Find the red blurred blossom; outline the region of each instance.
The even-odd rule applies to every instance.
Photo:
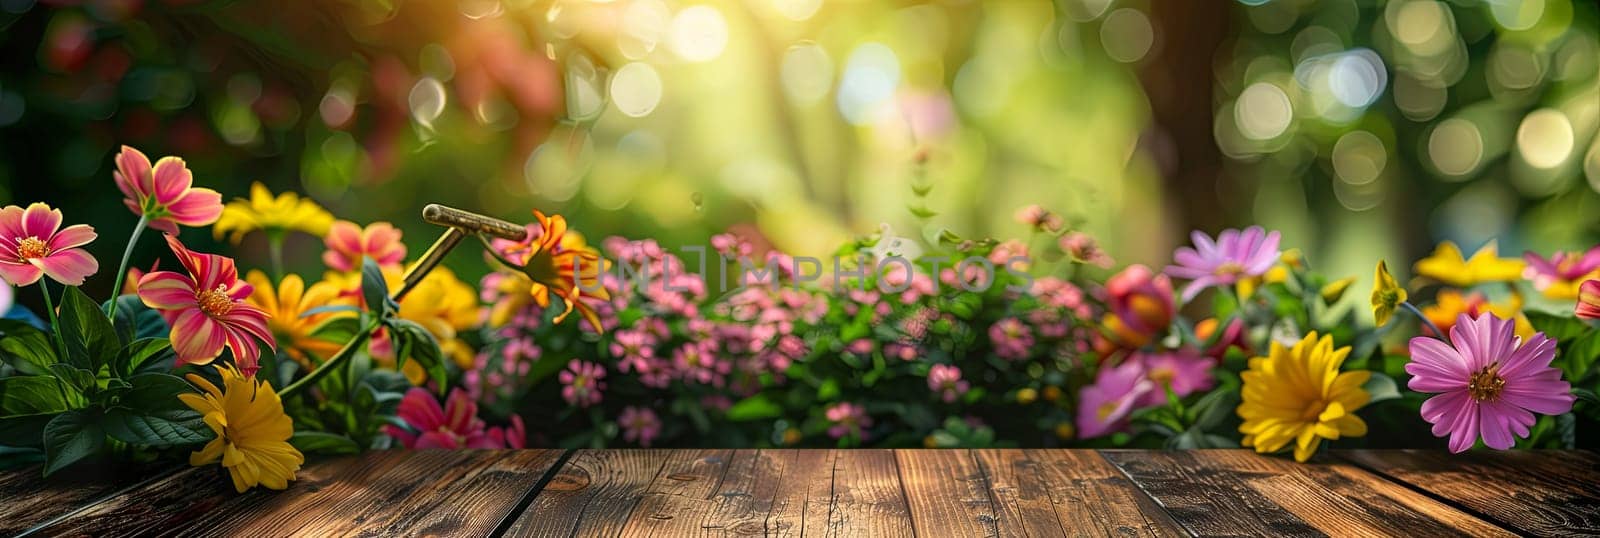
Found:
[[[1128,267],[1106,281],[1106,290],[1110,312],[1104,317],[1104,325],[1113,341],[1118,347],[1133,348],[1141,347],[1166,330],[1172,321],[1176,309],[1171,282],[1167,276],[1155,273],[1146,266],[1136,264]]]
[[[1588,280],[1581,284],[1576,309],[1576,316],[1583,319],[1600,319],[1600,280]]]
[[[448,397],[446,405],[442,407],[430,392],[425,389],[413,387],[407,392],[398,406],[397,415],[410,428],[403,428],[392,424],[384,426],[384,432],[399,441],[408,449],[495,449],[504,448],[506,437],[503,431],[496,435],[477,416],[477,406],[464,390],[457,388],[452,390]],[[525,438],[525,432],[518,419],[513,419],[513,439]]]

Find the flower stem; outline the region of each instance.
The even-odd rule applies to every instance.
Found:
[[[66,359],[67,351],[61,332],[58,317],[51,293],[49,292],[46,279],[41,278],[37,284],[43,295],[45,306],[51,326],[51,330],[57,350],[62,359]]]
[[[142,215],[136,225],[126,246],[117,272],[114,276],[113,290],[111,295],[107,314],[109,318],[115,320],[117,307],[126,275],[128,264],[135,245],[148,222],[148,215]]]
[[[1416,307],[1407,301],[1399,304],[1412,314],[1419,320],[1431,329],[1436,338],[1443,340],[1446,338],[1445,333],[1435,324],[1430,320]]]
[[[333,356],[311,371],[304,376],[283,388],[279,393],[280,397],[286,399],[315,383],[330,372],[339,368],[353,357],[370,338],[372,333],[379,325],[376,317],[359,331]]]
[[[283,253],[283,244],[284,238],[283,234],[274,232],[268,235],[269,250],[270,260],[272,265],[274,282],[281,282],[284,274]]]

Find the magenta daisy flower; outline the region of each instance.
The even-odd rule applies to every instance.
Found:
[[[561,390],[562,396],[569,404],[584,408],[598,404],[602,401],[605,382],[601,380],[607,375],[601,364],[584,362],[573,358],[568,364],[567,369],[559,372],[558,379],[563,386]]]
[[[1432,434],[1442,437],[1449,434],[1449,450],[1459,453],[1468,450],[1480,436],[1488,447],[1504,450],[1513,446],[1516,437],[1526,437],[1535,421],[1534,413],[1557,415],[1570,411],[1574,402],[1569,383],[1561,379],[1561,370],[1549,366],[1556,352],[1556,342],[1537,332],[1525,343],[1514,334],[1515,322],[1486,313],[1476,318],[1463,313],[1449,332],[1450,342],[1430,337],[1415,337],[1410,342],[1411,361],[1404,369],[1413,376],[1408,386],[1417,392],[1440,393],[1422,404],[1420,416],[1433,425]]]
[[[1147,377],[1143,362],[1138,360],[1127,360],[1116,366],[1102,365],[1093,384],[1086,387],[1079,393],[1077,425],[1079,439],[1087,439],[1127,429],[1131,414],[1150,392],[1161,390]]]
[[[1174,255],[1176,265],[1167,267],[1165,272],[1172,277],[1187,279],[1191,281],[1181,295],[1186,303],[1204,289],[1212,286],[1231,285],[1244,278],[1259,276],[1267,272],[1278,260],[1281,254],[1279,249],[1280,235],[1277,231],[1269,232],[1258,226],[1253,226],[1242,231],[1231,229],[1222,231],[1214,241],[1204,233],[1195,230],[1191,236],[1195,246],[1179,248]]]
[[[98,237],[92,227],[80,224],[62,228],[62,213],[42,203],[32,203],[26,209],[12,205],[0,209],[0,278],[14,286],[25,286],[37,283],[44,275],[65,285],[76,286],[98,270],[97,260],[81,247]]]

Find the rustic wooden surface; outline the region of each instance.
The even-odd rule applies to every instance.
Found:
[[[1600,456],[1584,451],[1442,453],[1433,451],[1333,451],[1304,464],[1245,451],[993,450],[641,450],[389,451],[310,462],[288,490],[236,493],[217,467],[86,467],[41,481],[37,467],[0,473],[0,535],[67,536],[201,535],[232,536],[1009,536],[1431,536],[1600,535]]]

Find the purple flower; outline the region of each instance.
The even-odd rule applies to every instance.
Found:
[[[1435,436],[1449,435],[1449,449],[1458,453],[1469,449],[1480,436],[1487,446],[1503,450],[1512,447],[1516,437],[1526,437],[1535,421],[1534,413],[1557,415],[1569,412],[1574,402],[1569,383],[1561,379],[1562,371],[1550,366],[1556,352],[1556,342],[1537,332],[1525,343],[1514,334],[1514,322],[1486,313],[1475,318],[1463,313],[1449,332],[1450,342],[1430,337],[1415,337],[1410,342],[1411,361],[1404,369],[1413,376],[1407,385],[1414,391],[1439,394],[1423,403],[1420,416],[1433,425],[1432,432]]]
[[[617,420],[623,431],[623,439],[628,442],[637,442],[640,446],[648,448],[659,434],[662,426],[661,422],[654,411],[648,408],[629,406],[624,408]]]
[[[872,420],[866,413],[864,407],[847,402],[842,402],[832,406],[825,411],[826,419],[832,423],[828,430],[828,434],[835,439],[843,438],[847,435],[853,435],[862,441],[867,438],[866,429],[872,425]]]
[[[1139,407],[1158,406],[1166,403],[1166,394],[1165,387],[1170,386],[1173,392],[1180,397],[1211,389],[1216,382],[1211,372],[1217,361],[1208,357],[1199,356],[1190,351],[1177,351],[1169,353],[1137,353],[1129,360],[1141,362],[1146,376],[1153,384],[1153,390],[1149,391],[1139,403]]]
[[[1253,226],[1242,231],[1230,229],[1221,232],[1214,243],[1208,235],[1198,231],[1192,233],[1193,247],[1181,247],[1174,253],[1175,265],[1167,267],[1165,271],[1169,276],[1192,280],[1182,293],[1183,300],[1187,302],[1207,287],[1234,284],[1242,278],[1259,276],[1267,272],[1278,260],[1281,254],[1279,250],[1280,236],[1278,232],[1267,232],[1259,226]]]
[[[1080,392],[1077,425],[1079,438],[1085,439],[1097,437],[1125,429],[1131,413],[1148,394],[1159,389],[1147,378],[1142,361],[1127,360],[1116,366],[1102,366],[1093,384],[1086,387]]]
[[[962,380],[962,373],[956,366],[939,364],[932,366],[928,374],[927,380],[930,390],[940,395],[944,402],[951,403],[966,393],[969,389],[969,382]]]
[[[1583,253],[1571,252],[1557,252],[1547,259],[1532,252],[1526,252],[1523,256],[1528,265],[1524,270],[1524,278],[1531,280],[1535,288],[1551,298],[1572,300],[1579,296],[1579,288],[1582,282],[1600,276],[1600,246]]]
[[[580,407],[587,407],[600,403],[605,384],[602,380],[606,374],[604,368],[596,363],[587,363],[573,358],[568,364],[568,368],[559,373],[559,380],[563,385],[561,394],[568,403]]]

